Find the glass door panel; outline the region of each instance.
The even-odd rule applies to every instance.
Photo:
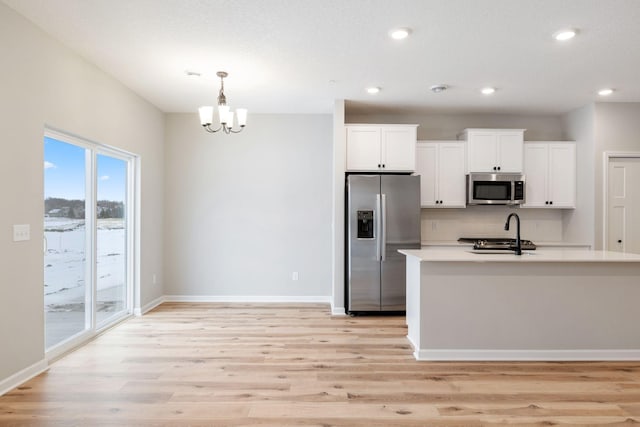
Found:
[[[96,158],[97,172],[96,213],[97,220],[96,241],[96,278],[97,282],[96,315],[96,322],[98,327],[110,318],[114,316],[123,314],[127,309],[127,228],[127,161],[99,153]]]
[[[44,235],[45,239],[44,274],[45,345],[47,349],[69,339],[90,327],[87,305],[89,298],[89,276],[90,272],[87,268],[87,252],[88,232],[85,224],[87,149],[45,136],[44,147]]]

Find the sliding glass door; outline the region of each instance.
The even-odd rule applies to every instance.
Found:
[[[96,320],[99,327],[115,315],[120,314],[127,309],[127,231],[127,161],[103,154],[97,154],[97,189],[96,198],[97,202],[96,211],[97,220],[96,241],[97,252],[96,267],[97,292],[96,303]]]
[[[90,328],[86,302],[90,299],[90,271],[87,261],[89,234],[85,218],[87,194],[86,184],[88,151],[84,148],[45,136],[44,147],[45,168],[44,231],[45,242],[44,265],[44,298],[46,329],[45,342],[48,349]]]
[[[133,156],[88,142],[72,136],[48,130],[44,140],[45,176],[44,227],[45,241],[44,266],[45,346],[46,350],[73,345],[132,312],[132,252],[133,173]]]

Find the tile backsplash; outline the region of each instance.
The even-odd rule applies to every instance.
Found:
[[[517,213],[521,221],[521,237],[536,242],[563,242],[563,233],[562,210],[542,209],[528,209],[503,206],[471,206],[464,209],[421,209],[421,233],[423,242],[442,242],[455,241],[460,237],[514,237],[516,232],[516,221],[512,219],[510,231],[505,231],[504,226],[507,216],[513,212]]]

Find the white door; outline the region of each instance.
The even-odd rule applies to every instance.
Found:
[[[495,133],[491,132],[475,132],[468,135],[468,144],[467,148],[468,152],[468,172],[493,172],[497,170],[497,142]]]
[[[496,135],[497,141],[498,161],[497,165],[500,172],[509,172],[520,173],[523,169],[523,151],[522,132],[501,132]]]
[[[347,127],[346,145],[347,151],[346,156],[347,170],[352,171],[375,171],[380,169],[381,165],[381,132],[379,127],[373,126],[362,126],[358,127]]]
[[[451,143],[441,143],[439,149],[439,168],[438,181],[440,206],[449,207],[466,207],[465,158],[465,147],[464,143],[453,142]]]
[[[525,207],[548,207],[547,187],[548,169],[548,144],[537,144],[525,143],[524,169],[526,184]]]
[[[636,184],[640,181],[640,157],[618,158],[613,157],[609,159],[608,172],[607,228],[607,239],[606,246],[607,250],[634,253],[640,254],[640,216],[640,186]]]
[[[575,184],[576,180],[576,163],[575,144],[549,144],[548,194],[549,201],[551,207],[562,208],[575,208],[576,190]]]
[[[381,159],[384,171],[414,171],[416,166],[416,131],[415,127],[393,128],[383,128],[381,129],[382,135],[382,154]]]
[[[437,144],[431,143],[418,143],[416,148],[417,152],[416,161],[416,173],[420,175],[421,188],[421,207],[435,207],[437,194],[437,169],[438,165],[437,161],[438,149]]]

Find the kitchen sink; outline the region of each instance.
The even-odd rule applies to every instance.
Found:
[[[515,255],[514,251],[510,250],[470,250],[469,253],[477,254],[492,255],[510,255],[515,256]],[[526,251],[528,252],[523,251],[521,255],[535,255],[535,253]]]

